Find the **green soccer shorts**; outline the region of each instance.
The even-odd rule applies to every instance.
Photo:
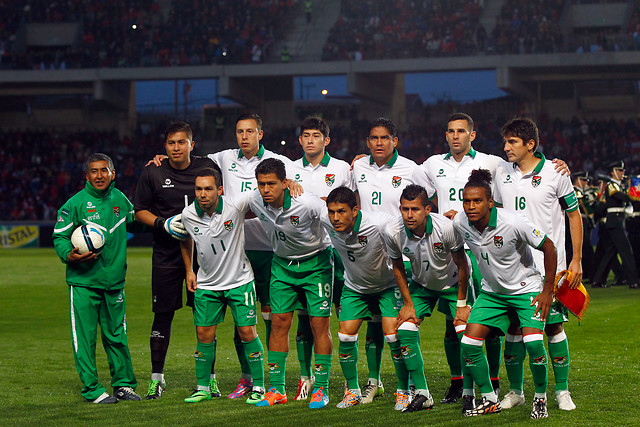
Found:
[[[256,294],[258,299],[262,306],[270,305],[270,289],[271,269],[271,265],[274,253],[270,251],[247,250],[245,253],[251,264],[254,274]]]
[[[271,302],[271,309],[273,313],[288,313],[297,310],[306,310],[309,316],[322,317],[327,317],[331,315],[331,311],[333,280],[333,260],[331,248],[327,248],[316,255],[302,260],[290,260],[274,255],[271,271],[271,284],[270,288]]]
[[[418,318],[430,317],[437,304],[438,311],[455,319],[458,290],[457,286],[452,287],[442,291],[435,291],[427,288],[412,280],[409,286],[412,299]]]
[[[344,321],[360,319],[369,319],[376,314],[381,314],[382,317],[396,317],[403,305],[403,301],[399,289],[395,286],[389,288],[377,293],[369,294],[360,293],[346,286],[343,289],[340,305],[339,321]]]
[[[226,307],[229,306],[236,326],[252,326],[257,324],[256,295],[253,281],[232,289],[221,291],[208,290],[197,288],[195,292],[194,301],[194,322],[195,326],[212,326],[223,322],[226,312]]]
[[[547,318],[546,324],[553,324],[564,323],[569,321],[568,313],[568,309],[561,303],[554,299],[552,306],[551,306],[549,314]]]
[[[536,306],[531,306],[531,302],[539,293],[536,292],[518,295],[505,295],[486,292],[482,292],[475,302],[467,323],[470,324],[475,323],[500,329],[505,334],[512,320],[519,319],[521,327],[529,327],[544,330],[545,323],[541,320],[539,314],[534,316]]]

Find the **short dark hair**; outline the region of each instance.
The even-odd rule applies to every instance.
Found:
[[[468,115],[464,113],[458,112],[459,113],[454,113],[450,115],[447,123],[458,120],[464,120],[468,122],[469,126],[469,130],[471,133],[474,129],[474,122],[472,118]]]
[[[286,178],[286,169],[284,164],[281,160],[274,158],[270,158],[263,160],[257,165],[255,173],[257,179],[259,175],[264,175],[274,173],[280,181],[284,181]]]
[[[114,165],[112,160],[108,155],[101,153],[94,153],[89,156],[83,166],[84,173],[88,173],[89,169],[90,163],[101,161],[105,161],[108,163],[108,167],[110,171],[114,171]]]
[[[193,139],[193,133],[190,125],[183,121],[172,121],[168,126],[165,131],[164,135],[165,139],[174,134],[178,132],[185,132],[190,141]]]
[[[222,177],[221,172],[217,169],[209,167],[203,169],[198,173],[197,173],[196,177],[213,177],[215,181],[216,186],[219,187],[223,185]]]
[[[383,127],[387,129],[392,137],[397,137],[397,131],[395,123],[391,120],[387,118],[383,117],[378,117],[370,122],[368,128],[368,133],[370,134],[373,128],[378,127]]]
[[[492,192],[491,187],[492,177],[490,171],[485,169],[474,169],[471,173],[467,182],[464,187],[465,190],[470,187],[475,188],[484,188],[488,199],[492,198]]]
[[[262,128],[263,123],[261,118],[258,114],[254,113],[247,113],[249,112],[240,114],[236,120],[236,125],[237,127],[238,122],[242,120],[254,120],[257,124],[258,131],[259,130],[263,129]]]
[[[332,190],[329,194],[326,199],[326,204],[335,203],[343,203],[348,205],[352,209],[357,205],[357,201],[355,193],[350,189],[344,186],[340,186]]]
[[[533,152],[537,151],[539,144],[539,134],[537,125],[530,118],[515,118],[508,121],[502,128],[502,137],[514,137],[521,138],[525,144],[532,139],[535,143]]]
[[[329,125],[325,122],[322,118],[314,116],[309,116],[304,119],[300,127],[301,133],[307,130],[317,130],[322,133],[325,138],[329,137],[330,131]]]
[[[424,187],[415,184],[411,184],[403,189],[400,200],[404,199],[408,201],[412,201],[419,198],[421,203],[423,207],[427,207],[430,204],[427,193]]]

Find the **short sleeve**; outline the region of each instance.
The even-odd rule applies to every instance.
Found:
[[[446,249],[447,248],[452,252],[456,252],[462,249],[464,245],[463,239],[459,233],[456,233],[452,221],[447,220],[443,229],[443,238]]]
[[[403,232],[403,224],[401,219],[397,217],[384,216],[385,221],[381,222],[382,229],[381,230],[381,234],[386,245],[390,258],[395,259],[402,259],[402,248],[403,244],[402,240]]]

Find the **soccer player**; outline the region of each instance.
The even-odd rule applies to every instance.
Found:
[[[355,193],[346,187],[339,187],[331,191],[326,200],[328,216],[323,216],[323,225],[328,232],[334,247],[345,263],[345,286],[341,297],[339,319],[339,360],[347,385],[343,399],[336,406],[342,409],[361,403],[362,395],[358,381],[357,367],[358,355],[358,332],[363,320],[380,312],[385,339],[389,345],[398,380],[395,409],[402,410],[406,408],[409,402],[409,374],[404,362],[401,346],[396,333],[396,323],[418,322],[405,279],[397,282],[393,272],[405,269],[401,259],[391,260],[388,255],[386,244],[403,228],[400,220],[382,213],[363,213],[358,207]],[[425,383],[421,392],[428,396],[428,390]],[[429,407],[429,402],[425,400],[425,406]]]
[[[245,402],[255,404],[264,398],[264,367],[263,346],[256,332],[256,298],[252,270],[244,251],[244,219],[249,207],[250,193],[244,193],[243,197],[222,197],[223,188],[220,172],[212,168],[201,171],[195,179],[195,201],[182,211],[182,221],[190,237],[181,243],[182,258],[185,264],[188,290],[194,293],[194,321],[197,333],[196,365],[197,389],[184,402],[193,403],[211,399],[210,384],[210,374],[215,356],[214,341],[217,325],[224,321],[226,306],[230,307],[238,333],[242,341],[253,380],[253,391]],[[197,276],[192,269],[193,243],[194,241],[199,264]]]
[[[398,143],[397,130],[394,122],[386,118],[380,117],[370,122],[366,141],[371,154],[359,159],[354,162],[352,174],[359,207],[369,213],[382,212],[392,216],[397,216],[400,197],[402,190],[408,185],[412,183],[417,166],[413,161],[399,155],[396,147]],[[371,403],[374,398],[383,394],[384,390],[380,375],[384,342],[384,336],[379,313],[374,313],[372,319],[368,321],[365,348],[369,371],[368,383],[362,391],[361,404]]]
[[[123,193],[115,188],[115,170],[110,156],[100,153],[90,155],[84,165],[87,181],[84,188],[69,199],[59,210],[53,233],[53,242],[57,254],[66,267],[66,280],[69,287],[71,328],[75,365],[83,385],[82,396],[93,403],[107,404],[116,403],[120,400],[142,400],[135,392],[137,386],[127,342],[125,309],[126,305],[124,292],[126,268],[127,225],[134,223],[133,206]],[[89,223],[105,233],[105,243],[99,255],[91,252],[81,255],[71,242],[71,236],[76,227]],[[112,379],[113,395],[108,394],[98,378],[95,352],[96,338],[98,323],[100,327],[103,345],[106,352]]]
[[[582,250],[583,282],[588,281],[593,282],[594,273],[596,264],[594,254],[594,249],[591,243],[591,234],[595,226],[594,208],[596,203],[596,188],[590,184],[591,178],[587,171],[581,171],[571,175],[573,182],[573,187],[576,195],[583,224],[583,241]],[[570,237],[565,245],[567,252],[570,247],[571,240]]]
[[[419,323],[405,322],[398,326],[398,337],[403,350],[405,364],[416,385],[416,394],[411,402],[403,412],[412,412],[433,406],[433,400],[427,388],[420,346],[419,325],[425,316],[430,317],[440,301],[438,309],[446,315],[456,320],[456,330],[461,340],[470,309],[467,303],[467,291],[469,279],[469,267],[462,240],[454,231],[451,220],[442,215],[432,212],[426,191],[423,187],[413,184],[404,188],[400,201],[400,209],[404,226],[388,244],[389,256],[395,260],[401,260],[404,253],[411,261],[412,278],[409,288]],[[403,268],[395,271],[398,265],[403,267],[401,263],[394,262],[394,272],[397,280],[407,281]],[[463,410],[475,408],[472,390],[463,405]],[[472,377],[467,373],[469,388],[473,389]]]
[[[475,416],[501,412],[501,406],[490,380],[487,358],[482,350],[482,342],[493,327],[505,333],[510,323],[510,316],[518,316],[524,336],[523,342],[528,353],[535,389],[531,419],[548,417],[546,396],[547,378],[547,354],[543,340],[543,330],[553,299],[553,288],[557,259],[554,244],[541,229],[534,225],[523,215],[507,209],[498,209],[494,206],[491,191],[491,174],[486,170],[473,171],[463,191],[463,203],[464,213],[458,213],[454,219],[454,227],[476,256],[482,276],[482,291],[473,306],[461,344],[466,364],[482,395],[482,401],[473,409],[465,412],[465,416]],[[535,248],[543,252],[545,273],[543,284],[529,247]]]
[[[473,170],[481,168],[489,170],[493,176],[497,166],[504,161],[496,156],[479,152],[471,146],[476,137],[473,118],[463,113],[453,113],[448,119],[445,136],[449,147],[449,153],[433,155],[416,169],[415,181],[427,189],[431,194],[430,199],[438,208],[438,212],[451,219],[462,210],[462,195],[464,186]],[[462,397],[466,403],[473,399],[473,384],[463,380],[459,337],[453,324],[453,316],[446,315],[444,347],[451,374],[451,383],[441,403],[455,403]],[[502,340],[499,336],[490,335],[485,341],[485,345],[491,373],[491,379],[494,389],[499,393],[499,374]],[[473,285],[468,296],[468,301],[472,304],[480,288],[482,278],[479,272],[477,262],[471,251],[467,250],[472,266]]]
[[[264,226],[274,248],[270,282],[272,321],[268,359],[270,378],[270,387],[264,398],[257,406],[269,406],[286,403],[285,378],[286,363],[289,347],[288,334],[291,326],[294,310],[305,308],[308,313],[314,340],[315,362],[314,368],[315,384],[309,405],[312,409],[325,407],[329,401],[328,393],[329,375],[332,358],[332,345],[329,327],[329,317],[331,313],[331,302],[333,271],[332,253],[329,247],[329,240],[320,223],[320,217],[324,210],[324,204],[319,197],[305,193],[293,199],[287,187],[286,170],[284,163],[277,159],[264,159],[256,168],[256,176],[259,192],[253,195],[250,206]]]
[[[188,237],[179,216],[185,205],[185,199],[193,201],[193,185],[196,175],[206,167],[216,167],[211,160],[190,155],[195,145],[190,124],[178,121],[170,124],[165,132],[166,139],[164,145],[169,160],[158,167],[145,167],[138,182],[134,202],[136,220],[153,228],[152,283],[152,304],[154,315],[150,340],[152,372],[146,399],[159,399],[166,388],[164,373],[164,366],[170,339],[172,321],[176,311],[183,306],[183,284],[185,280],[185,268],[180,252],[179,241]],[[220,396],[215,375],[212,374],[210,386],[214,397]],[[193,307],[193,293],[187,292],[187,306]]]
[[[580,284],[582,276],[582,251],[583,237],[582,222],[574,189],[569,177],[556,173],[553,166],[537,149],[539,144],[538,129],[534,122],[526,118],[515,118],[506,123],[502,129],[504,148],[510,163],[505,162],[497,169],[495,177],[495,204],[521,213],[535,224],[541,224],[541,230],[549,236],[556,246],[557,256],[557,270],[550,272],[554,275],[566,268],[565,242],[565,211],[568,218],[572,244],[572,258],[567,269],[573,274],[570,286],[575,287]],[[572,410],[576,407],[568,390],[568,379],[570,359],[567,337],[562,324],[568,321],[568,312],[565,306],[556,301],[552,307],[545,328],[548,339],[550,355],[554,372],[556,397],[560,410]],[[510,383],[510,390],[501,402],[503,410],[524,403],[523,386],[523,363],[526,354],[517,322],[514,322],[505,338],[505,362]],[[542,253],[535,251],[533,255],[536,267],[541,273],[547,273]]]
[[[332,189],[341,186],[352,188],[352,183],[350,165],[344,161],[331,157],[324,148],[330,143],[330,129],[328,124],[322,119],[318,117],[307,117],[300,125],[301,134],[298,138],[304,152],[303,157],[291,163],[287,169],[288,176],[295,182],[301,185],[305,191],[311,192],[324,199]],[[305,311],[298,311],[298,329],[296,337],[296,342],[301,371],[295,400],[305,400],[313,388],[312,363],[313,337],[310,327],[308,316]],[[342,288],[344,283],[343,274],[344,267],[337,253],[334,251],[333,303],[338,307]]]

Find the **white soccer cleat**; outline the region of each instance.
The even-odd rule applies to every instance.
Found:
[[[296,395],[293,400],[307,400],[313,389],[315,380],[312,376],[311,378],[307,380],[299,379],[298,387]]]
[[[370,382],[362,389],[362,397],[360,403],[365,404],[371,403],[375,397],[382,396],[384,392],[384,388],[380,380],[377,385]]]
[[[556,397],[558,405],[560,410],[570,411],[576,409],[576,405],[572,400],[570,392],[568,390],[564,390],[557,393]]]
[[[512,390],[508,392],[500,403],[502,409],[509,409],[513,407],[522,405],[525,403],[525,399],[524,395],[519,395]]]

